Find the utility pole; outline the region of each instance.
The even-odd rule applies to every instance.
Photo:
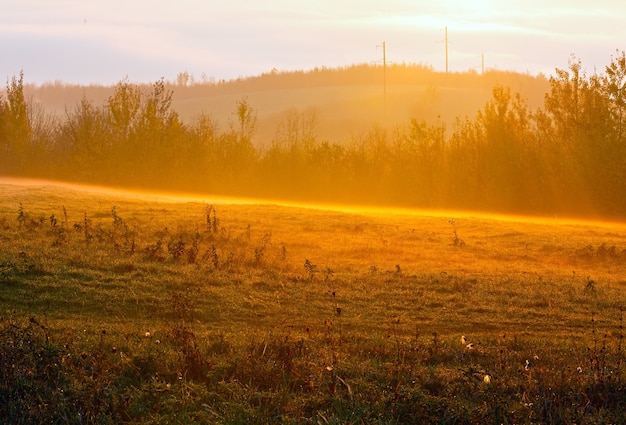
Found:
[[[481,64],[481,75],[484,75],[485,70],[484,63],[484,53],[482,53],[481,56],[482,63]]]
[[[379,45],[376,47],[382,47],[383,53],[383,77],[384,99],[384,119],[386,122],[386,108],[387,96],[386,91],[387,93],[386,86],[386,43],[387,42],[383,41],[382,45],[383,46]]]
[[[448,28],[446,25],[445,30],[445,46],[446,64],[446,74],[448,74],[449,70],[449,64],[448,45]]]
[[[449,43],[448,34],[448,28],[446,25],[445,30],[445,37],[443,41],[443,42],[445,45],[445,54],[446,66],[445,71],[447,75],[449,72],[449,51],[448,47]],[[442,41],[440,40],[441,41],[437,41],[437,43],[441,43]]]

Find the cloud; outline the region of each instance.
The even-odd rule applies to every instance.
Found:
[[[317,66],[341,66],[378,60],[382,52],[375,47],[386,40],[389,61],[434,64],[437,70],[443,67],[444,27],[448,26],[452,68],[463,71],[479,64],[480,53],[486,53],[487,62],[500,69],[535,70],[553,69],[574,53],[594,64],[605,64],[626,37],[622,16],[626,6],[607,7],[607,1],[597,0],[592,4],[578,0],[548,2],[536,0],[502,2],[479,0],[473,2],[408,0],[364,0],[348,6],[334,0],[269,0],[262,2],[232,0],[216,5],[215,1],[107,0],[5,0],[0,18],[0,45],[3,53],[0,74],[21,67],[52,78],[75,79],[82,72],[82,80],[110,74],[106,81],[119,78],[121,73],[136,74],[138,79],[173,78],[178,71],[187,70],[198,75],[203,72],[218,79],[257,74],[275,67],[282,70],[311,68]]]

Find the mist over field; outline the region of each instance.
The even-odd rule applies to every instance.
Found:
[[[625,423],[624,330],[626,231],[625,224],[469,216],[450,211],[420,214],[415,211],[312,208],[257,202],[239,203],[206,196],[197,199],[21,179],[0,178],[0,415],[7,424],[56,423],[179,423],[228,424],[307,423],[462,424]]]
[[[344,68],[272,73],[230,81],[196,81],[184,72],[175,80],[141,84],[124,79],[113,86],[82,86],[60,83],[31,85],[24,74],[10,76],[0,102],[0,416],[10,424],[55,423],[221,423],[226,424],[378,423],[382,424],[449,423],[625,423],[624,280],[626,264],[626,138],[624,134],[626,54],[621,52],[600,72],[589,74],[576,58],[550,76],[491,71],[446,74],[415,65],[357,65]]]
[[[356,65],[338,69],[319,68],[304,72],[274,72],[231,81],[197,81],[187,73],[180,73],[175,81],[158,80],[152,84],[138,84],[125,79],[114,86],[79,86],[61,83],[29,85],[25,74],[10,77],[0,105],[0,175],[31,177],[132,188],[308,202],[435,209],[447,209],[553,216],[623,219],[626,215],[626,152],[623,127],[626,62],[623,51],[609,59],[603,71],[588,75],[581,61],[571,56],[568,69],[558,69],[550,77],[495,71],[446,74],[418,65]]]

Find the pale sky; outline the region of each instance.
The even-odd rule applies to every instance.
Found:
[[[451,71],[481,70],[481,54],[484,54],[486,68],[552,75],[555,68],[566,68],[570,55],[575,54],[588,72],[603,71],[615,53],[626,49],[626,2],[615,0],[516,0],[512,1],[392,0],[365,0],[353,1],[331,0],[177,0],[2,0],[0,16],[0,78],[5,80],[23,70],[26,83],[40,83],[61,80],[68,83],[90,83],[113,84],[126,77],[132,82],[152,82],[162,77],[173,81],[179,72],[187,71],[199,80],[202,74],[217,80],[256,75],[276,69],[280,71],[307,70],[317,67],[333,67],[382,61],[382,44],[386,42],[387,63],[414,63],[432,66],[436,70],[445,70],[445,26],[449,36],[449,67]]]

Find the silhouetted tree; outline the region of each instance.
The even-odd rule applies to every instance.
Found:
[[[3,103],[1,114],[2,122],[0,128],[0,150],[3,154],[3,172],[7,174],[23,173],[28,156],[30,141],[32,132],[28,107],[24,94],[23,77],[23,70],[18,77],[14,76],[7,82],[6,91],[6,99]]]
[[[618,51],[606,69],[606,74],[602,80],[604,95],[607,99],[612,125],[606,153],[602,159],[604,168],[608,171],[603,177],[605,180],[613,182],[610,186],[609,194],[612,199],[612,208],[616,211],[626,211],[626,132],[625,128],[626,102],[626,55],[624,51]]]
[[[550,129],[541,131],[552,135],[551,143],[558,144],[557,157],[553,159],[555,166],[563,168],[560,174],[564,180],[562,185],[566,195],[565,199],[570,209],[578,209],[578,213],[593,213],[606,209],[607,196],[613,189],[606,185],[606,172],[612,168],[610,164],[610,138],[612,124],[609,103],[602,87],[602,79],[596,75],[588,77],[583,70],[581,61],[572,57],[569,62],[569,70],[556,69],[556,76],[550,78],[550,91],[546,95],[544,106],[548,119],[542,120],[542,125],[550,125]]]
[[[74,108],[65,110],[65,119],[58,128],[59,153],[67,165],[72,176],[82,181],[106,181],[103,177],[109,173],[112,165],[110,157],[112,153],[111,149],[112,145],[106,123],[105,115],[102,109],[95,106],[92,101],[84,98]]]
[[[491,207],[508,210],[518,210],[529,207],[529,192],[534,182],[533,176],[541,170],[536,170],[530,158],[534,143],[533,138],[532,117],[519,93],[512,94],[509,87],[495,86],[492,92],[492,98],[478,114],[477,123],[482,139],[483,152],[481,157],[482,161],[481,172],[485,173],[486,177],[483,189],[486,193],[486,200]]]

